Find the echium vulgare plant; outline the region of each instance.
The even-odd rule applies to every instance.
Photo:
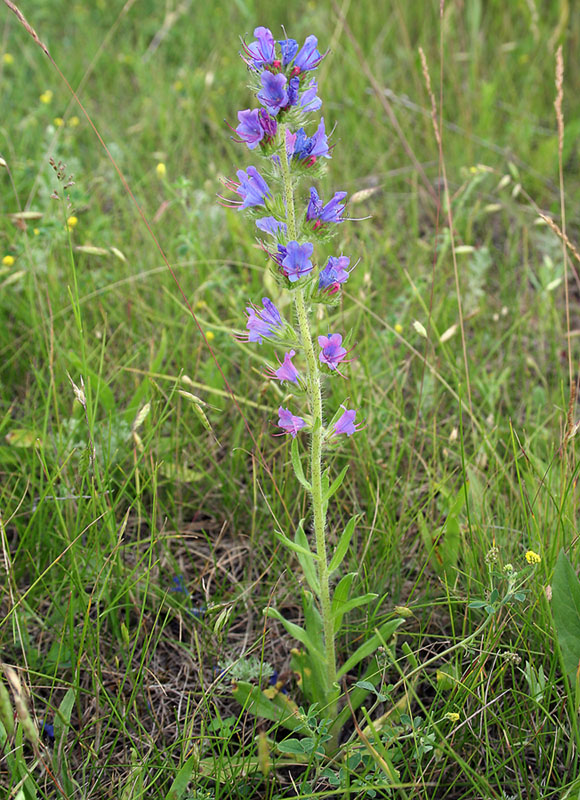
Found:
[[[246,210],[253,219],[280,290],[292,294],[293,317],[284,320],[274,300],[267,297],[247,307],[245,341],[284,347],[284,356],[266,367],[266,376],[285,385],[294,397],[291,403],[279,407],[277,423],[283,435],[291,436],[291,458],[296,478],[310,496],[311,519],[299,521],[292,536],[277,532],[280,541],[294,553],[302,568],[308,588],[303,590],[304,628],[287,620],[274,608],[265,613],[279,620],[302,647],[293,651],[292,664],[306,699],[328,723],[324,738],[327,751],[336,749],[341,728],[353,709],[361,705],[369,689],[357,688],[350,693],[350,706],[340,709],[340,679],[367,659],[371,659],[364,674],[366,684],[377,683],[380,677],[373,654],[392,634],[402,620],[392,619],[385,623],[339,667],[337,661],[335,643],[346,613],[375,599],[375,593],[348,598],[356,573],[345,574],[337,583],[335,577],[348,550],[358,517],[351,518],[331,553],[325,526],[329,501],[341,486],[347,467],[331,481],[330,469],[323,467],[323,454],[341,437],[354,435],[361,426],[357,410],[341,405],[328,422],[324,415],[322,381],[340,378],[349,360],[344,334],[328,327],[314,333],[312,311],[316,304],[336,305],[353,268],[350,257],[338,253],[323,263],[316,263],[315,244],[329,240],[345,220],[346,192],[338,191],[326,203],[314,185],[299,195],[299,185],[320,178],[331,155],[324,118],[310,127],[310,116],[322,107],[314,72],[324,57],[315,36],[309,35],[301,48],[294,39],[275,40],[270,30],[260,26],[254,30],[255,41],[243,44],[243,55],[260,108],[239,111],[235,139],[261,158],[261,169],[253,165],[237,172],[237,180],[227,180],[224,185],[236,196],[228,205]],[[294,731],[304,730],[304,716],[285,694],[239,681],[234,691],[237,699],[256,715],[273,720]],[[308,437],[310,446],[307,460],[302,452]]]

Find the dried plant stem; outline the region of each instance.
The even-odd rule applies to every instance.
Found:
[[[335,686],[337,679],[334,626],[331,609],[328,563],[325,532],[326,522],[322,482],[322,441],[323,429],[322,420],[323,410],[320,372],[313,344],[304,289],[299,289],[294,292],[294,301],[301,341],[304,351],[307,368],[307,389],[309,406],[312,416],[311,455],[311,499],[316,549],[318,578],[320,589],[319,596],[324,633],[325,662],[329,705],[325,710],[325,714],[332,719],[336,718],[337,706]],[[289,240],[296,240],[297,234],[292,176],[286,153],[286,126],[280,125],[280,135],[282,143],[281,167]]]

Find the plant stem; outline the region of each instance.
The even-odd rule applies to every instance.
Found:
[[[299,289],[294,292],[294,301],[301,341],[304,351],[307,368],[307,391],[312,420],[311,449],[311,498],[316,549],[318,557],[317,566],[320,591],[319,598],[323,623],[327,684],[328,706],[324,711],[332,720],[337,716],[337,692],[335,686],[337,682],[334,625],[331,613],[331,606],[328,565],[325,534],[326,520],[322,482],[322,457],[323,413],[320,372],[313,344],[304,289]],[[280,125],[282,144],[281,167],[289,240],[296,240],[297,230],[294,203],[294,193],[290,167],[286,154],[286,126]]]

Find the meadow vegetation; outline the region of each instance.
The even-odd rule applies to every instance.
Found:
[[[580,737],[576,587],[578,507],[575,398],[580,330],[580,111],[580,17],[566,0],[450,0],[440,3],[373,0],[290,4],[276,0],[190,2],[37,0],[19,6],[84,104],[80,108],[42,50],[5,3],[0,5],[0,610],[0,791],[11,800],[192,800],[196,798],[449,798],[455,800],[580,797]],[[251,225],[216,201],[224,178],[254,162],[244,146],[231,140],[239,109],[255,106],[238,50],[259,24],[302,40],[313,33],[330,53],[317,70],[325,119],[338,153],[318,187],[324,196],[347,190],[349,217],[327,252],[361,257],[338,306],[321,309],[322,318],[352,332],[353,356],[345,381],[325,384],[329,408],[349,399],[367,426],[328,452],[333,477],[350,465],[340,491],[329,506],[328,541],[333,544],[352,515],[361,515],[344,563],[355,594],[377,593],[376,601],[349,613],[337,644],[340,664],[391,619],[404,620],[377,653],[377,670],[363,708],[345,716],[339,750],[326,757],[324,714],[306,701],[289,662],[297,641],[263,609],[273,606],[299,625],[303,619],[301,563],[275,537],[308,516],[308,500],[294,477],[289,440],[272,436],[286,390],[265,379],[260,348],[236,338],[247,302],[277,291]],[[300,736],[250,712],[233,697],[232,682],[248,682],[303,708]],[[563,54],[563,136],[557,131],[557,47]],[[341,684],[341,709],[365,677],[363,662]]]

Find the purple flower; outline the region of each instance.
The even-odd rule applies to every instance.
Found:
[[[345,208],[341,202],[346,196],[347,192],[336,192],[331,200],[324,206],[314,186],[310,190],[310,200],[307,208],[306,217],[307,221],[314,221],[314,230],[318,229],[324,224],[333,222],[338,223],[343,221],[341,216]]]
[[[311,112],[319,110],[322,105],[322,100],[317,95],[317,83],[315,79],[311,80],[307,89],[302,94],[300,98],[299,104],[303,112]],[[296,78],[292,78],[290,82],[291,83]]]
[[[265,109],[249,109],[238,112],[239,125],[235,130],[239,137],[238,141],[245,142],[251,150],[255,149],[261,142],[264,143],[271,141],[276,134],[277,130],[277,123],[275,119],[271,118]]]
[[[264,308],[260,309],[252,305],[246,308],[247,318],[247,341],[262,343],[263,337],[267,337],[275,334],[277,330],[282,328],[282,320],[280,314],[272,301],[267,298],[263,298],[262,303]]]
[[[292,39],[277,41],[280,46],[282,55],[282,66],[287,66],[294,58],[298,50],[298,44],[296,40]]]
[[[239,125],[235,130],[241,141],[245,142],[251,151],[256,148],[264,136],[264,130],[259,120],[258,109],[252,110],[245,110],[238,112]]]
[[[332,371],[337,370],[338,365],[344,360],[347,354],[347,350],[342,347],[342,335],[338,334],[330,334],[328,337],[324,336],[318,336],[318,343],[321,348],[319,359],[321,363],[325,363]]]
[[[350,263],[350,258],[341,255],[340,257],[329,257],[328,261],[324,268],[319,272],[319,282],[318,287],[320,291],[326,291],[330,294],[335,294],[339,289],[341,284],[345,283],[348,278],[350,273],[347,269]]]
[[[294,155],[300,159],[305,160],[308,166],[314,164],[317,158],[322,157],[330,158],[326,132],[325,131],[324,118],[321,117],[320,123],[316,132],[313,137],[308,137],[302,127],[297,132],[297,137],[294,150]]]
[[[278,425],[287,432],[291,434],[294,439],[296,435],[306,424],[305,420],[300,417],[294,415],[288,410],[280,406],[278,411],[279,415]]]
[[[348,409],[343,405],[340,406],[345,410],[333,427],[331,435],[335,437],[341,434],[345,434],[350,436],[360,429],[361,425],[355,423],[356,410],[352,409]]]
[[[266,139],[269,140],[273,139],[276,135],[277,131],[277,121],[269,115],[266,109],[260,109],[258,113],[260,124],[264,132]]]
[[[256,220],[256,227],[265,233],[275,236],[280,232],[286,235],[287,233],[287,224],[278,220],[272,216],[266,216],[268,217],[263,217]]]
[[[326,54],[321,55],[317,48],[318,41],[315,36],[311,35],[307,37],[303,46],[298,53],[295,60],[293,69],[302,72],[315,69],[319,64]]]
[[[255,167],[249,166],[246,173],[242,170],[237,170],[238,183],[232,180],[226,181],[226,186],[237,194],[242,198],[241,205],[238,200],[239,210],[257,206],[264,205],[267,198],[272,196],[270,190],[266,182]]]
[[[296,354],[294,350],[290,350],[289,352],[285,353],[283,362],[281,364],[278,358],[279,368],[275,370],[270,367],[266,373],[267,377],[279,380],[282,382],[286,381],[293,383],[298,383],[298,373],[291,360]]]
[[[286,247],[286,254],[281,263],[284,275],[292,282],[297,281],[300,277],[309,273],[313,267],[310,260],[313,250],[313,245],[310,243],[305,243],[301,245],[296,241],[289,241]]]
[[[292,77],[289,82],[288,87],[288,103],[290,106],[294,106],[298,104],[299,95],[300,79],[297,77]]]
[[[254,34],[256,41],[244,46],[246,57],[242,56],[247,65],[257,70],[273,63],[275,58],[275,47],[273,35],[270,30],[264,27],[259,27],[254,30]]]
[[[257,95],[258,100],[264,105],[273,116],[277,115],[280,109],[288,105],[288,95],[286,88],[287,79],[283,74],[279,73],[275,74],[265,70],[261,75],[262,90]]]

